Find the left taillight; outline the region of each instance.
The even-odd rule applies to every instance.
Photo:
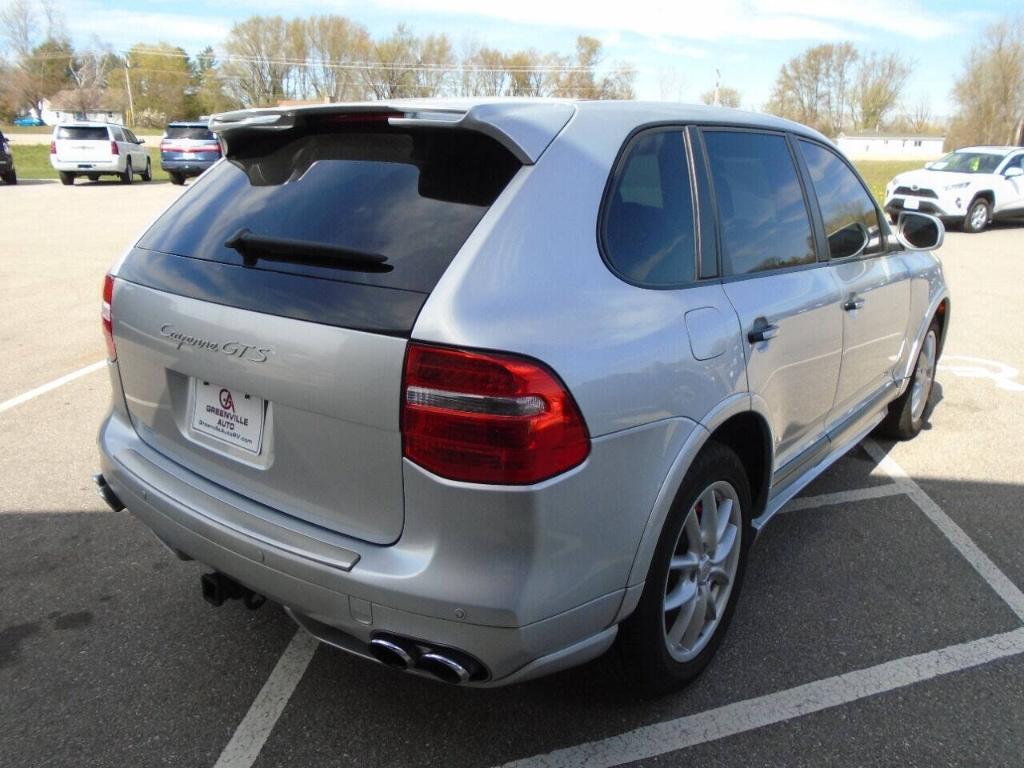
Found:
[[[589,454],[590,440],[584,420],[573,398],[554,372],[537,361],[512,355],[424,345],[413,342],[408,347],[403,381],[401,422],[404,457],[444,478],[478,483],[520,485],[537,483],[580,465]]]
[[[114,279],[112,275],[108,274],[104,278],[102,305],[101,310],[101,317],[104,337],[106,345],[108,360],[115,361],[117,356],[112,330],[112,304],[114,288]]]

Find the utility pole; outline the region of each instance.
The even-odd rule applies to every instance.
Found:
[[[716,76],[713,97],[713,104],[716,106],[721,106],[719,93],[720,87],[720,81],[721,77],[719,68],[715,67]]]
[[[133,99],[129,74],[130,61],[126,53],[124,60],[125,65],[124,70],[128,100],[128,113],[126,123],[128,127],[133,127],[134,123],[134,114]]]

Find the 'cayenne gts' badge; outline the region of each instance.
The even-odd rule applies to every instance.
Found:
[[[261,347],[236,341],[230,341],[219,343],[184,333],[176,329],[171,323],[161,325],[160,334],[174,343],[179,350],[186,346],[223,354],[256,363],[264,363],[273,352],[272,348],[266,347]]]

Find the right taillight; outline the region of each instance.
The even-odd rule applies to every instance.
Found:
[[[112,303],[114,287],[114,279],[112,275],[107,274],[104,281],[101,314],[103,332],[107,350],[107,354],[108,360],[112,361],[116,360],[116,350],[112,330]]]
[[[589,455],[590,439],[584,420],[569,392],[551,370],[536,361],[507,354],[488,353],[411,343],[408,348],[402,392],[402,431],[404,456],[426,469],[445,478],[478,483],[523,485],[542,481],[578,465]]]
[[[49,153],[52,154],[56,154],[57,152],[55,140],[51,140],[50,145]]]
[[[110,141],[111,149],[111,154],[115,156],[119,156],[119,149],[118,145],[116,141]]]

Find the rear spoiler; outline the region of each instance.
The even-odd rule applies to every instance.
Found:
[[[435,102],[373,102],[242,110],[214,115],[210,119],[209,128],[222,139],[228,157],[250,137],[269,132],[285,132],[299,124],[308,116],[373,114],[375,118],[386,119],[389,125],[396,126],[467,130],[485,134],[507,148],[522,164],[534,164],[574,114],[575,108],[571,103],[536,99],[449,106]]]

